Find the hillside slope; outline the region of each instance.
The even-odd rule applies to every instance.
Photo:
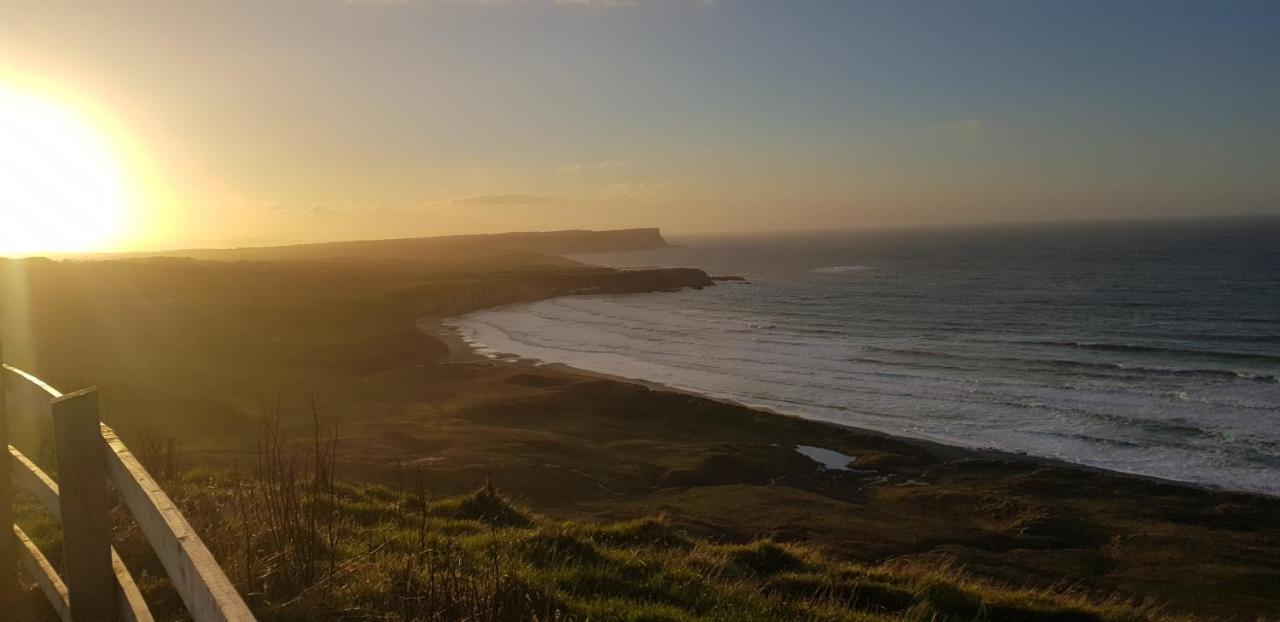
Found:
[[[187,257],[198,259],[228,261],[248,260],[263,261],[333,259],[400,260],[440,260],[459,253],[470,255],[504,255],[512,259],[520,258],[521,254],[562,255],[581,253],[646,250],[669,246],[656,227],[605,231],[571,230],[544,232],[527,232],[314,243],[282,246],[250,247],[223,249],[185,249],[129,254],[135,256]]]
[[[293,468],[244,476],[201,470],[167,480],[167,486],[261,620],[574,621],[602,620],[666,622],[743,621],[867,622],[901,620],[1013,622],[1140,622],[1170,619],[1153,607],[1065,590],[1030,589],[976,579],[946,561],[861,564],[838,561],[811,547],[762,539],[739,543],[717,542],[686,533],[659,516],[614,522],[552,520],[517,506],[488,486],[471,494],[439,499],[421,474],[397,488],[341,483]],[[164,576],[136,527],[121,519],[116,544],[141,577]],[[167,583],[148,579],[140,584],[159,619],[182,617],[183,606]],[[56,564],[62,546],[56,526],[24,504],[21,518]],[[268,464],[310,464],[315,454],[287,451],[265,455]],[[50,619],[34,590],[30,588],[23,619]],[[280,505],[294,509],[291,517],[272,512]]]

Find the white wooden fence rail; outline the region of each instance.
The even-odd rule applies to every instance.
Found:
[[[0,447],[9,451],[0,451],[0,526],[12,524],[12,531],[0,528],[0,598],[17,587],[16,564],[17,560],[36,581],[62,622],[152,622],[153,618],[125,564],[110,543],[108,480],[141,529],[195,622],[241,622],[255,619],[216,561],[171,500],[109,427],[100,422],[96,389],[91,388],[65,395],[27,372],[0,363]],[[60,575],[13,520],[13,494],[15,485],[30,492],[45,510],[61,521],[63,530],[63,571]],[[59,480],[55,482],[21,451],[36,451],[33,441],[41,430],[51,430]]]

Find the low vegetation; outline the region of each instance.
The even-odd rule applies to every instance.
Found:
[[[718,542],[681,533],[660,517],[609,523],[552,520],[525,510],[499,493],[491,482],[469,495],[436,499],[426,478],[410,473],[395,487],[346,484],[332,477],[332,442],[318,433],[300,448],[286,448],[274,423],[265,422],[254,468],[243,471],[196,469],[166,477],[164,483],[262,620],[603,620],[666,621],[701,620],[959,620],[1130,621],[1163,619],[1154,607],[1119,600],[1099,601],[1068,590],[1021,589],[975,579],[953,564],[910,562],[861,565],[838,561],[813,548],[764,540],[745,543]],[[115,540],[161,620],[182,617],[182,607],[135,527],[127,526],[122,510]],[[60,536],[56,527],[26,499],[20,522],[57,564]],[[171,450],[147,458],[174,462]]]
[[[0,287],[18,288],[30,319],[4,332],[7,360],[64,389],[99,386],[104,418],[161,479],[266,620],[313,602],[329,619],[396,619],[388,597],[375,600],[376,616],[352,603],[358,574],[382,575],[399,544],[378,547],[399,490],[409,500],[418,497],[417,468],[422,467],[432,529],[444,529],[449,509],[491,476],[498,489],[529,509],[524,526],[508,521],[495,527],[499,536],[567,520],[583,525],[666,513],[669,534],[712,546],[744,545],[765,538],[792,552],[796,543],[822,553],[825,563],[877,567],[888,559],[934,567],[948,558],[974,581],[1021,587],[1069,586],[1072,593],[1104,599],[1114,593],[1159,601],[1168,613],[1243,622],[1280,617],[1280,499],[1206,489],[899,439],[545,366],[467,358],[457,342],[423,316],[450,316],[496,304],[585,291],[637,291],[695,285],[706,275],[686,272],[607,273],[541,255],[452,248],[402,261],[362,257],[304,260],[284,254],[224,260],[8,261]],[[284,423],[313,446],[305,401],[313,393],[339,432],[338,474],[349,482],[388,483],[390,492],[347,484],[289,485],[333,478],[307,475],[266,485],[251,448],[260,405],[275,398],[285,403]],[[177,610],[162,592],[158,566],[123,521],[116,542],[157,603]],[[249,492],[262,485],[304,491],[325,514],[271,511]],[[857,458],[849,471],[830,471],[791,450],[798,445],[820,446]],[[597,552],[648,550],[641,544],[617,538],[592,543]],[[24,527],[45,546],[56,544],[56,530],[25,518]],[[280,472],[315,470],[291,451],[281,453]],[[563,618],[582,613],[580,596],[557,600]],[[781,588],[750,578],[762,597],[783,598]],[[811,565],[778,573],[771,580],[819,572]],[[52,452],[30,450],[29,457],[48,468]],[[402,515],[408,530],[416,516],[408,500]],[[545,590],[518,567],[508,572]],[[31,618],[0,611],[2,620]]]

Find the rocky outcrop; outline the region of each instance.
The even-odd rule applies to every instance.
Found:
[[[415,309],[420,315],[443,317],[500,305],[537,300],[566,295],[621,293],[641,293],[706,287],[714,284],[703,270],[685,268],[635,270],[595,270],[497,275],[485,278],[470,278],[453,282],[432,283],[416,287],[404,294],[411,297]]]

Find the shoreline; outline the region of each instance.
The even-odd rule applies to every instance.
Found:
[[[472,310],[453,316],[420,318],[414,325],[423,333],[442,342],[449,350],[442,364],[461,365],[481,363],[560,372],[569,375],[642,386],[650,390],[688,396],[745,409],[767,415],[798,420],[810,424],[906,444],[931,453],[946,462],[961,460],[990,460],[1014,462],[1079,471],[1128,479],[1144,483],[1180,487],[1207,493],[1250,496],[1269,501],[1280,501],[1280,494],[1273,495],[1256,491],[1238,490],[1210,484],[1121,471],[1072,462],[1067,460],[987,447],[968,447],[936,440],[915,437],[820,419],[811,418],[795,413],[781,412],[765,406],[744,403],[654,381],[630,377],[500,352],[490,355],[481,352],[454,328],[445,324],[449,320],[469,313],[537,302],[531,300]]]
[[[441,320],[470,311],[576,293],[663,291],[708,283],[704,273],[693,269],[624,273],[554,269],[456,274],[449,265],[420,273],[392,265],[291,263],[145,262],[49,263],[27,265],[34,287],[31,312],[44,319],[33,339],[40,375],[59,386],[98,385],[105,418],[126,438],[175,438],[186,466],[233,470],[251,456],[263,418],[276,416],[292,445],[304,452],[321,428],[332,430],[334,471],[342,481],[373,486],[383,500],[417,480],[441,496],[467,495],[486,485],[547,520],[667,525],[673,532],[733,545],[768,539],[782,546],[816,550],[848,564],[946,564],[980,580],[1013,585],[1074,586],[1103,600],[1113,594],[1166,604],[1171,613],[1244,621],[1280,617],[1280,500],[1082,467],[1018,454],[966,449],[747,407],[651,383],[534,361],[481,356]],[[796,450],[800,445],[829,449],[854,459],[847,469],[831,469]],[[136,291],[172,292],[172,297],[133,297]],[[211,300],[201,285],[227,289]]]

